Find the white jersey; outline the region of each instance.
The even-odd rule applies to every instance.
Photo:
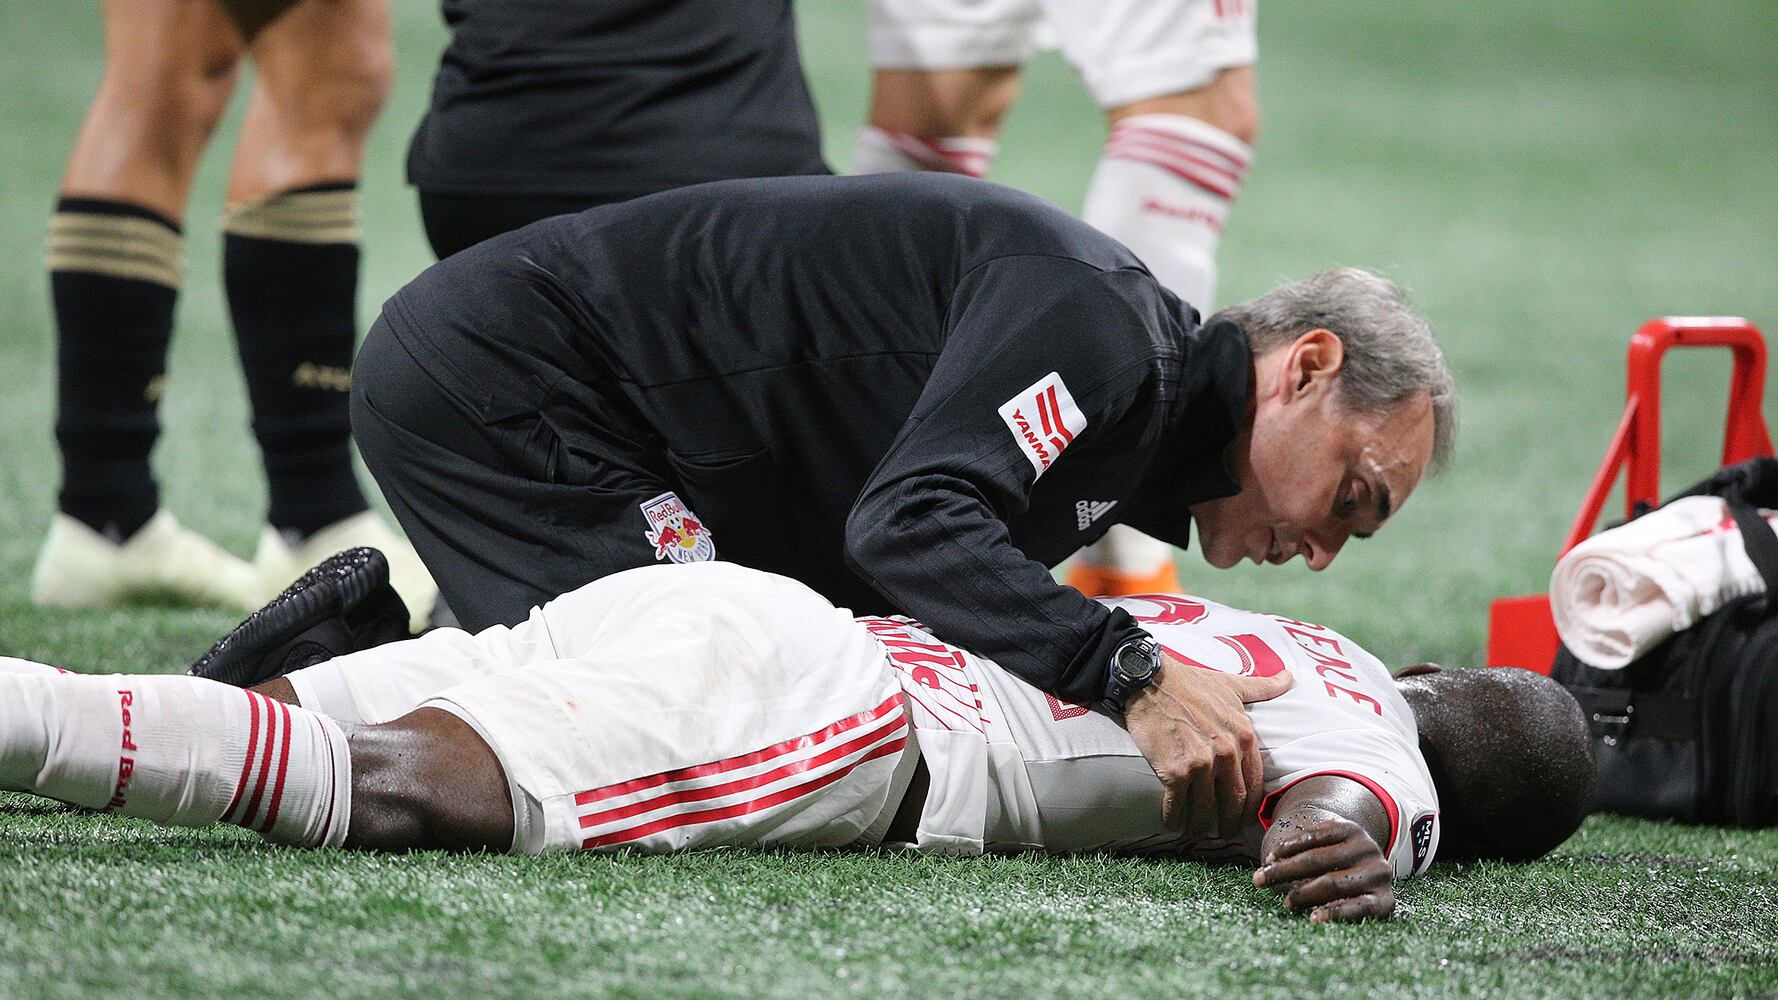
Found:
[[[1383,665],[1351,640],[1323,626],[1238,610],[1198,598],[1153,595],[1104,600],[1127,611],[1177,659],[1201,668],[1260,677],[1290,670],[1296,682],[1282,697],[1248,706],[1262,754],[1267,795],[1259,815],[1242,829],[1194,841],[1161,824],[1161,784],[1123,727],[1107,716],[1037,690],[993,663],[943,643],[908,618],[872,618],[859,620],[885,647],[901,678],[917,742],[932,778],[918,843],[924,849],[962,851],[1034,848],[1057,852],[1108,851],[1256,861],[1271,811],[1285,788],[1314,775],[1335,775],[1359,782],[1378,797],[1391,824],[1384,852],[1398,878],[1425,870],[1436,850],[1439,834],[1437,794],[1420,750],[1414,716]]]

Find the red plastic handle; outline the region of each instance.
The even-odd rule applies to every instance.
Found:
[[[1761,410],[1766,366],[1766,347],[1760,332],[1745,319],[1734,317],[1663,317],[1644,324],[1630,340],[1627,368],[1627,399],[1624,415],[1562,549],[1562,555],[1590,536],[1620,470],[1627,467],[1625,497],[1626,517],[1633,515],[1637,504],[1654,505],[1660,503],[1661,362],[1668,349],[1679,347],[1722,347],[1734,353],[1722,457],[1723,465],[1774,452]]]

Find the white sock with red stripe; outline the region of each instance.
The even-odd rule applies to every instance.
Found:
[[[337,846],[343,842],[350,817],[350,760],[344,730],[329,718],[210,680],[182,676],[150,675],[66,676],[0,672],[0,787],[176,826],[202,826],[224,821],[254,829],[271,841],[306,846]]]
[[[975,137],[949,137],[930,140],[866,125],[857,134],[852,172],[856,174],[925,171],[957,173],[980,178],[986,176],[999,144],[991,139]]]
[[[1089,187],[1081,214],[1085,221],[1124,243],[1141,259],[1160,282],[1207,316],[1211,312],[1216,276],[1215,253],[1231,204],[1243,180],[1251,158],[1250,148],[1230,134],[1197,119],[1184,115],[1156,113],[1129,116],[1115,124]]]

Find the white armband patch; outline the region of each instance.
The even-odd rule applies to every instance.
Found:
[[[1000,406],[998,412],[1039,477],[1058,459],[1061,453],[1087,425],[1087,420],[1076,404],[1058,372],[1051,372]]]

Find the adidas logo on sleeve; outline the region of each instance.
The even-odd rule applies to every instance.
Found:
[[[1118,501],[1104,501],[1080,500],[1075,503],[1075,510],[1077,518],[1077,526],[1080,531],[1087,531],[1101,517],[1117,505]]]

